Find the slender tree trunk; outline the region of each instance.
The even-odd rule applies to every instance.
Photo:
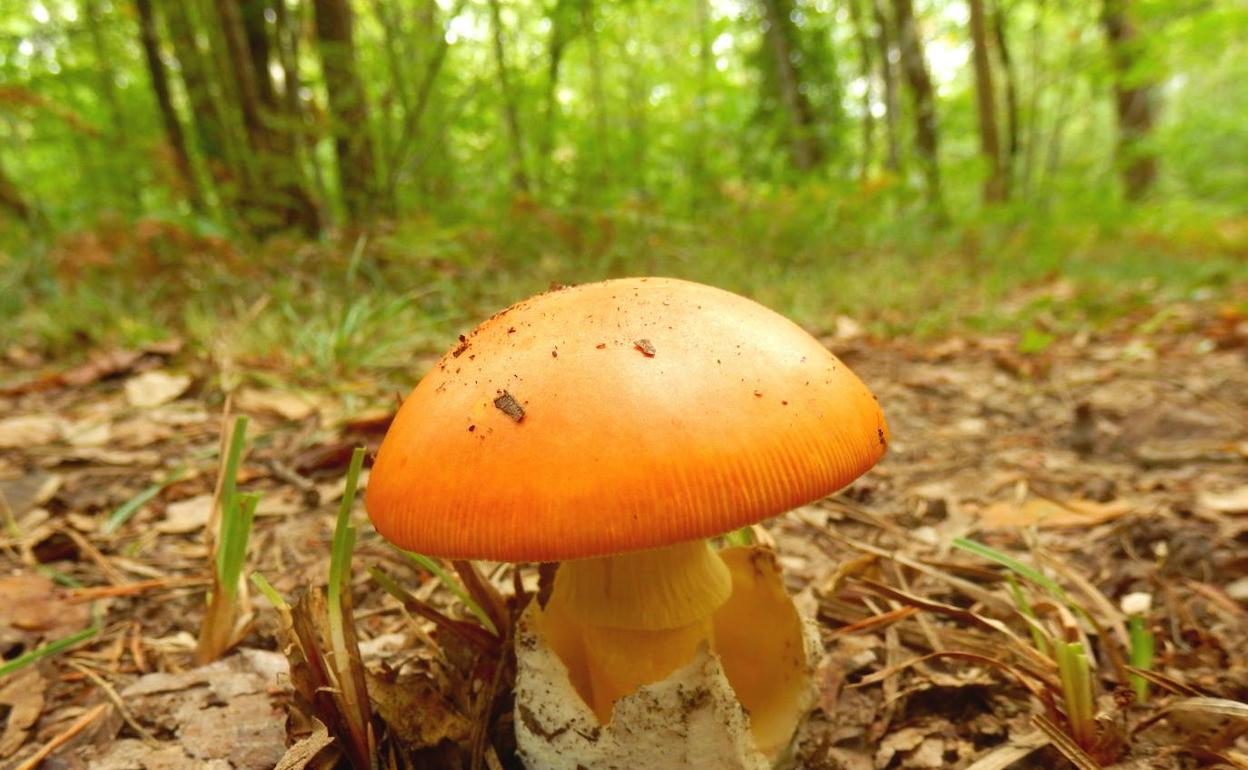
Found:
[[[403,63],[412,61],[413,56],[404,56],[403,43],[409,36],[404,33],[400,19],[392,4],[384,0],[371,0],[371,6],[382,32],[382,44],[390,80],[389,92],[382,101],[379,124],[382,128],[377,156],[384,169],[396,154],[396,128],[401,128],[401,118],[412,111],[412,96],[407,70]],[[397,203],[393,198],[384,195],[382,204],[387,214],[394,214]],[[385,193],[385,184],[379,192]]]
[[[880,70],[884,88],[885,120],[887,147],[886,168],[895,173],[900,170],[900,136],[899,121],[900,109],[897,64],[894,60],[896,34],[887,16],[882,0],[870,0],[872,6],[875,23],[875,41],[880,61]]]
[[[264,216],[252,219],[253,228],[260,234],[291,227],[297,228],[310,235],[316,234],[320,227],[318,211],[304,186],[303,173],[294,154],[290,137],[271,127],[267,119],[261,79],[254,69],[254,50],[248,47],[249,40],[238,0],[217,0],[216,5],[245,129],[252,152],[247,168],[246,197],[255,201],[250,213],[271,215],[273,221],[266,221]],[[270,83],[266,92],[273,95],[271,81],[267,68],[262,78]]]
[[[343,201],[352,223],[359,224],[371,214],[375,200],[374,151],[369,132],[369,117],[364,88],[357,70],[352,16],[347,0],[314,0],[316,31],[327,92]]]
[[[874,153],[875,117],[872,110],[875,96],[874,79],[874,65],[871,43],[863,12],[858,0],[847,0],[855,37],[859,48],[860,70],[864,83],[864,90],[862,98],[862,158],[859,175],[861,180],[865,180],[869,176]]]
[[[160,5],[178,62],[178,68],[192,113],[198,147],[206,162],[210,176],[217,182],[228,181],[237,171],[237,161],[229,155],[229,131],[224,121],[220,103],[214,96],[207,71],[211,69],[206,63],[204,52],[199,45],[189,13],[190,4],[177,0],[161,0]]]
[[[31,229],[39,229],[42,222],[42,216],[36,208],[28,202],[9,176],[4,167],[0,164],[0,211],[6,210],[28,225]]]
[[[619,56],[627,65],[628,123],[631,154],[630,169],[633,178],[632,182],[633,192],[644,196],[647,190],[646,175],[648,148],[648,128],[647,119],[649,90],[646,86],[642,72],[638,62],[644,55],[633,56],[628,53],[626,41],[620,40],[619,45]],[[638,40],[635,17],[629,20],[630,30],[629,39]]]
[[[395,155],[391,160],[389,173],[385,177],[384,191],[387,199],[396,199],[397,187],[401,175],[410,166],[412,149],[416,145],[422,122],[433,94],[435,85],[444,63],[449,46],[444,26],[438,23],[436,15],[436,3],[431,2],[426,6],[429,13],[423,24],[429,34],[425,37],[432,45],[432,50],[425,62],[425,69],[410,110],[405,115]],[[457,0],[456,4],[446,17],[448,23],[463,11],[467,0]],[[444,134],[440,127],[436,134],[439,143]]]
[[[496,67],[496,75],[502,103],[504,120],[509,140],[512,185],[518,193],[527,193],[529,189],[523,138],[515,95],[511,87],[505,54],[504,33],[499,0],[489,0],[493,38],[493,49]]]
[[[700,204],[708,183],[707,160],[707,146],[709,138],[710,119],[708,114],[711,76],[714,70],[713,40],[711,33],[709,0],[694,0],[698,37],[698,66],[694,107],[694,140],[691,148],[690,167],[690,206],[695,212]]]
[[[174,160],[192,206],[197,211],[203,211],[203,202],[191,163],[181,123],[172,102],[166,69],[160,54],[157,26],[151,0],[134,0],[140,23],[140,39],[153,89],[161,116],[166,136],[174,156]]]
[[[233,0],[238,6],[248,53],[254,75],[254,82],[259,95],[259,101],[272,113],[278,112],[278,103],[272,74],[270,69],[271,55],[270,41],[267,29],[266,11],[271,10],[270,0]]]
[[[596,193],[604,193],[608,179],[609,158],[608,127],[609,122],[603,75],[603,70],[595,20],[594,0],[580,0],[581,24],[588,48],[591,80],[591,96],[593,104],[595,128],[592,156],[594,189]]]
[[[988,168],[988,174],[983,184],[983,199],[987,202],[999,202],[1005,199],[1005,184],[995,102],[995,96],[983,0],[969,0],[972,47],[972,57],[976,88],[976,99],[981,153]]]
[[[945,222],[948,217],[943,198],[938,159],[938,136],[935,109],[935,96],[921,40],[916,25],[911,0],[893,0],[902,65],[910,89],[914,110],[916,145],[926,183],[928,204],[938,221]]]
[[[553,150],[556,123],[558,111],[557,91],[563,57],[569,37],[567,14],[569,6],[568,0],[557,0],[550,16],[551,28],[548,46],[547,71],[543,101],[544,105],[541,132],[539,136],[537,166],[538,185],[544,192],[548,191],[551,155]]]
[[[778,83],[789,121],[789,137],[792,163],[799,171],[808,172],[822,163],[824,152],[817,133],[817,121],[812,105],[803,90],[801,73],[796,62],[798,29],[792,19],[792,0],[760,0],[766,24],[766,41],[772,52]]]
[[[103,16],[97,0],[84,0],[85,20],[91,39],[96,61],[96,72],[101,96],[108,110],[110,118],[108,128],[104,131],[108,145],[107,154],[103,164],[105,172],[100,176],[121,188],[132,209],[137,210],[140,205],[139,191],[132,182],[133,176],[122,171],[127,164],[126,157],[128,130],[126,113],[121,104],[117,89],[113,55],[109,50],[103,34]]]
[[[1044,38],[1044,25],[1047,7],[1045,0],[1036,0],[1036,6],[1029,36],[1028,73],[1030,84],[1026,117],[1026,145],[1022,160],[1021,185],[1023,197],[1030,198],[1034,179],[1036,178],[1040,147],[1041,130],[1040,99],[1044,77],[1044,67],[1041,54]]]
[[[1011,197],[1019,163],[1021,148],[1019,105],[1017,86],[1017,75],[1008,43],[1006,13],[999,0],[994,0],[994,10],[992,16],[994,38],[1004,80],[1004,93],[1006,105],[1006,128],[1007,136],[1004,160],[1004,194],[1007,199]]]
[[[1131,0],[1102,0],[1101,22],[1106,38],[1114,75],[1115,106],[1118,122],[1117,161],[1120,168],[1125,195],[1130,200],[1139,200],[1146,196],[1155,183],[1158,164],[1156,154],[1142,146],[1151,133],[1155,122],[1156,85],[1151,79],[1141,79],[1135,70],[1141,58],[1139,34],[1131,13]]]

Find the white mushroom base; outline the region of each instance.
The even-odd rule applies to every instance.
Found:
[[[718,770],[768,770],[792,765],[792,736],[817,699],[813,673],[823,654],[817,627],[809,618],[800,618],[795,636],[786,645],[790,660],[777,663],[766,648],[748,663],[755,666],[787,665],[790,670],[777,672],[777,680],[793,679],[780,707],[793,726],[776,746],[758,746],[747,709],[741,704],[726,674],[720,656],[703,645],[690,662],[659,682],[646,685],[615,703],[610,723],[602,725],[571,683],[566,665],[541,635],[542,610],[535,601],[523,612],[516,629],[517,678],[515,726],[520,757],[529,770],[683,770],[700,767]],[[789,601],[784,611],[795,618],[797,612],[779,584],[779,573],[769,551],[765,560],[770,569],[742,570],[747,594],[755,584],[773,597],[778,593]],[[742,617],[743,628],[767,629],[769,617]],[[747,557],[757,549],[731,549],[742,551],[737,563],[760,562]]]

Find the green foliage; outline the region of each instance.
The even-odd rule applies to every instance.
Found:
[[[129,5],[101,0],[0,2],[0,179],[47,216],[43,226],[21,224],[0,197],[0,345],[24,344],[67,355],[89,344],[138,345],[176,333],[241,360],[279,365],[308,381],[344,387],[352,376],[389,377],[405,388],[415,363],[500,304],[548,286],[628,274],[667,274],[707,281],[754,296],[822,333],[848,314],[877,334],[1023,331],[1022,350],[1037,353],[1055,339],[1156,304],[1233,295],[1245,281],[1248,167],[1230,160],[1247,154],[1248,12],[1233,3],[1138,0],[1137,80],[1156,80],[1163,110],[1145,146],[1159,155],[1162,176],[1149,202],[1124,206],[1117,192],[1112,79],[1097,4],[1021,2],[1002,5],[1019,98],[1020,148],[1012,163],[1013,200],[985,207],[964,2],[919,3],[919,25],[936,89],[941,171],[952,225],[938,229],[924,205],[913,137],[913,109],[901,77],[896,118],[899,168],[888,168],[881,70],[864,80],[856,30],[846,8],[816,0],[790,0],[791,41],[826,160],[808,173],[795,170],[786,138],[793,125],[767,37],[761,0],[736,4],[517,0],[502,3],[502,30],[529,191],[514,188],[487,3],[354,2],[355,59],[369,108],[360,130],[374,139],[378,186],[387,192],[369,235],[331,243],[280,235],[258,243],[242,224],[279,190],[238,202],[249,149],[231,89],[212,90],[208,111],[222,115],[222,136],[208,135],[193,104],[189,63],[225,83],[217,4],[196,0],[179,6],[197,35],[194,56],[176,36],[173,9],[160,4],[157,28],[203,206],[196,210],[173,161]],[[339,225],[345,215],[332,133],[316,119],[327,111],[326,87],[307,0],[288,0],[299,57],[284,64],[276,21],[269,28],[272,68],[299,78],[298,113],[268,116],[299,140],[293,157],[315,203]],[[872,152],[865,156],[862,95],[871,91]],[[875,33],[871,3],[861,2],[868,37]]]

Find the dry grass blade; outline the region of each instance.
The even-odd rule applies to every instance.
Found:
[[[481,627],[471,623],[452,619],[414,596],[379,568],[370,567],[368,571],[375,581],[388,593],[403,604],[404,608],[409,612],[430,621],[440,628],[453,634],[484,653],[495,654],[500,640]]]
[[[1129,673],[1139,677],[1160,688],[1176,694],[1192,697],[1200,697],[1204,695],[1198,690],[1185,683],[1154,670],[1144,669],[1129,666],[1127,669]]]
[[[999,595],[972,582],[935,568],[919,560],[913,559],[898,551],[886,549],[854,539],[820,524],[804,514],[798,513],[799,518],[813,528],[830,539],[864,553],[887,559],[953,586],[972,598],[1002,614],[1012,613],[1014,609],[1010,603]]]
[[[1045,733],[1057,750],[1079,770],[1102,770],[1102,766],[1078,745],[1074,741],[1070,736],[1048,718],[1037,713],[1032,718],[1034,724]]]
[[[502,636],[510,636],[510,619],[505,603],[497,589],[482,575],[473,562],[464,560],[453,560],[452,563],[470,596],[488,613],[495,627]]]
[[[866,676],[848,687],[855,688],[867,686],[884,680],[900,671],[930,660],[945,659],[955,659],[966,660],[996,668],[1010,675],[1017,683],[1036,697],[1052,712],[1054,709],[1052,697],[1043,685],[1051,684],[1040,678],[1040,686],[1031,680],[1034,674],[996,659],[973,653],[954,651],[940,651],[913,658]]]
[[[1050,661],[1016,635],[1004,623],[955,606],[920,597],[874,581],[860,578],[855,580],[855,585],[860,585],[875,593],[916,608],[957,618],[977,627],[1006,636],[1015,652],[1024,660],[1029,661],[1043,670],[1047,670],[1051,665]]]
[[[877,614],[857,622],[837,628],[832,631],[833,636],[847,635],[864,631],[875,631],[891,625],[904,619],[918,612],[918,608],[907,606]]]
[[[56,750],[79,734],[109,709],[110,703],[101,703],[83,714],[65,730],[54,737],[29,758],[13,768],[13,770],[34,770]]]
[[[1137,724],[1132,732],[1138,733],[1176,712],[1182,713],[1206,715],[1248,723],[1248,704],[1239,701],[1201,696],[1183,698],[1166,704],[1160,711]]]
[[[966,770],[1005,770],[1039,749],[1051,743],[1051,739],[1041,731],[1021,738],[1015,738],[1002,745],[997,747],[966,768]]]

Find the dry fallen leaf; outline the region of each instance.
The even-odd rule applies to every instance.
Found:
[[[0,420],[0,449],[17,449],[41,446],[52,443],[62,436],[63,419],[53,414],[31,414],[21,415]]]
[[[62,589],[46,577],[31,572],[21,572],[0,578],[0,652],[14,643],[24,643],[43,638],[53,639],[68,635],[86,626],[89,619],[89,607],[85,604],[68,601]]]
[[[1199,505],[1217,512],[1235,514],[1248,513],[1248,484],[1223,493],[1205,492],[1198,497]]]
[[[1062,502],[1032,497],[1017,505],[1008,501],[992,503],[984,507],[978,514],[980,528],[988,529],[1000,529],[1031,526],[1056,529],[1094,526],[1125,516],[1134,510],[1132,503],[1122,498],[1106,503],[1078,499]]]
[[[234,404],[239,411],[248,412],[268,412],[292,421],[301,420],[311,415],[315,410],[315,405],[309,398],[290,391],[243,388],[235,395]]]
[[[313,732],[290,746],[273,770],[304,770],[315,758],[321,751],[333,743],[334,738],[330,736],[326,727],[320,720],[313,718]]]
[[[65,439],[71,446],[80,447],[95,447],[102,446],[109,442],[112,432],[110,423],[106,420],[93,420],[89,419],[67,424],[63,426],[62,432]]]
[[[166,509],[165,520],[156,525],[157,531],[168,534],[184,534],[194,532],[203,528],[209,520],[212,508],[213,495],[206,494],[169,504]]]
[[[12,755],[24,742],[30,730],[41,715],[44,703],[44,695],[47,683],[35,667],[30,667],[16,674],[0,687],[0,713],[6,714],[0,733],[0,759],[4,759]]]
[[[131,406],[138,408],[153,408],[173,401],[187,391],[193,379],[187,374],[170,374],[162,370],[153,370],[131,378],[125,382],[125,393],[127,401]]]

